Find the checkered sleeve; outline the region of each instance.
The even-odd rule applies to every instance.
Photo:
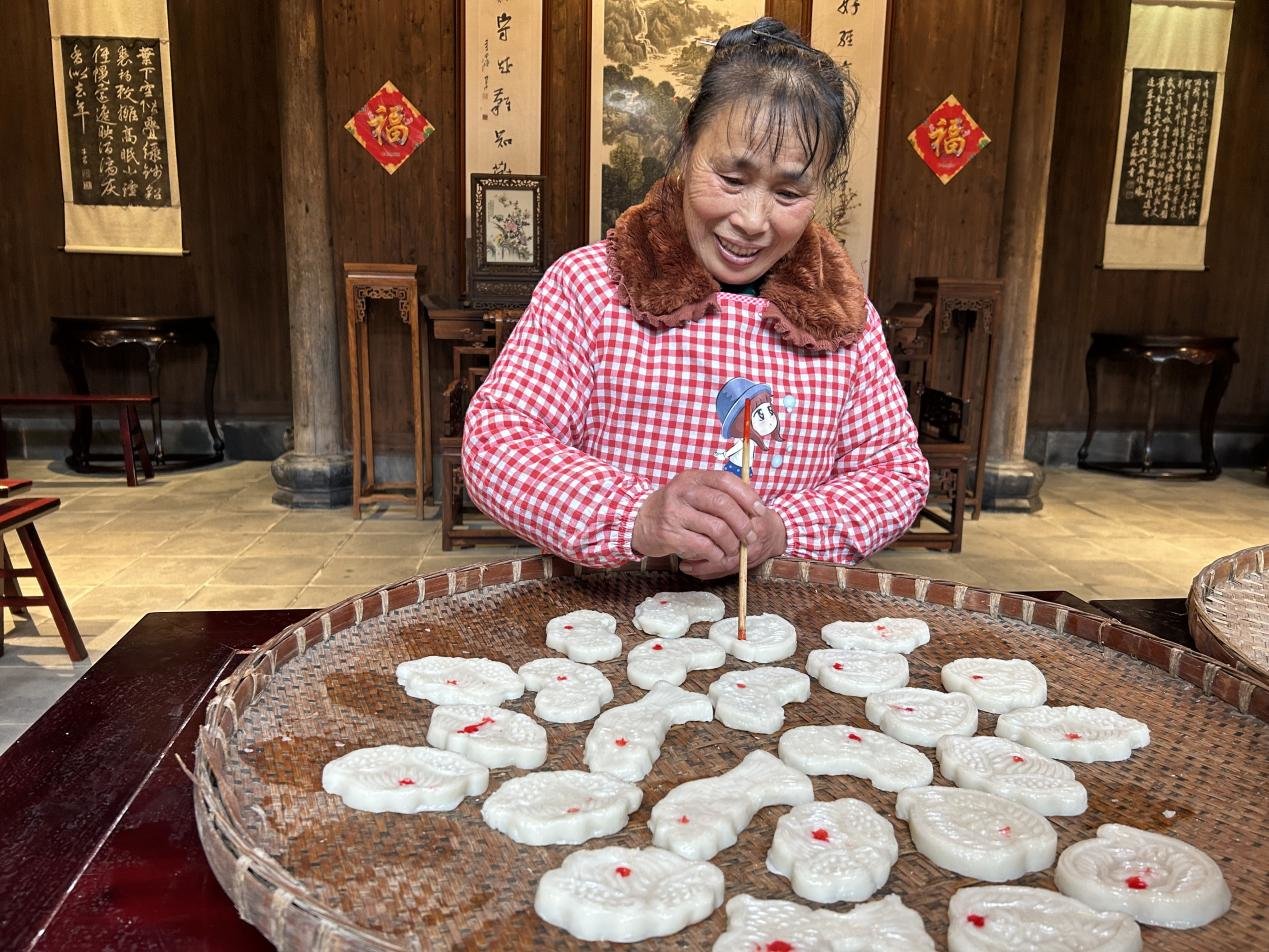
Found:
[[[582,451],[586,407],[594,379],[590,348],[605,308],[606,283],[586,273],[586,261],[570,262],[567,255],[548,270],[490,373],[472,399],[464,421],[463,472],[468,492],[481,509],[533,545],[577,563],[597,567],[612,567],[637,558],[631,546],[635,516],[654,486]]]
[[[881,332],[880,318],[870,306],[868,326],[857,345],[855,383],[841,419],[836,461],[831,479],[817,488],[777,495],[765,501],[786,522],[787,556],[853,564],[885,546],[911,525],[925,501],[929,486],[929,467],[917,444],[917,432]]]

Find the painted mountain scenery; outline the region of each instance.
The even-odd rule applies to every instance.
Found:
[[[763,16],[764,0],[608,0],[604,5],[602,103],[601,234],[606,233],[624,209],[640,201],[654,182],[665,174],[667,160],[678,135],[683,116],[712,50],[712,43],[728,29]]]

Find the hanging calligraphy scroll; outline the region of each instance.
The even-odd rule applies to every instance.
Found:
[[[672,4],[659,0],[594,0],[592,7],[590,188],[589,209],[591,239],[600,240],[624,209],[642,200],[650,186],[665,174],[668,155],[679,134],[682,117],[713,50],[713,42],[727,30],[759,19],[765,12],[765,0],[677,0]]]
[[[849,166],[834,172],[818,211],[818,217],[844,245],[867,288],[871,263],[871,249],[875,204],[882,100],[884,95],[884,60],[886,44],[887,0],[814,0],[811,17],[811,45],[828,53],[850,74],[859,88],[860,96],[854,124]]]
[[[464,5],[466,128],[466,182],[476,173],[535,175],[541,171],[542,42],[543,0],[468,0]],[[467,234],[472,234],[470,217]]]
[[[182,255],[181,204],[175,149],[166,0],[131,0],[127,3],[106,3],[89,0],[49,0],[65,223],[65,250],[69,252]]]
[[[1122,89],[1119,131],[1103,253],[1103,266],[1109,269],[1201,270],[1204,266],[1207,225],[1224,86],[1226,60],[1234,0],[1133,0]]]

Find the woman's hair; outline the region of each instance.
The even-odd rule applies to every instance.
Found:
[[[795,135],[807,158],[807,168],[816,167],[822,181],[837,164],[848,162],[850,137],[859,98],[857,84],[826,54],[813,48],[778,19],[767,17],[726,32],[718,41],[684,119],[682,133],[667,166],[673,170],[689,155],[704,128],[716,117],[733,106],[746,110],[747,125],[760,137],[755,144],[769,147],[773,156],[779,153],[788,135]]]

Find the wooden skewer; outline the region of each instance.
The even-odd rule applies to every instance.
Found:
[[[738,640],[746,640],[748,545],[742,541],[740,548],[739,560],[738,599]],[[742,432],[741,479],[747,486],[750,482],[750,473],[751,399],[746,399],[744,409],[744,418]]]

